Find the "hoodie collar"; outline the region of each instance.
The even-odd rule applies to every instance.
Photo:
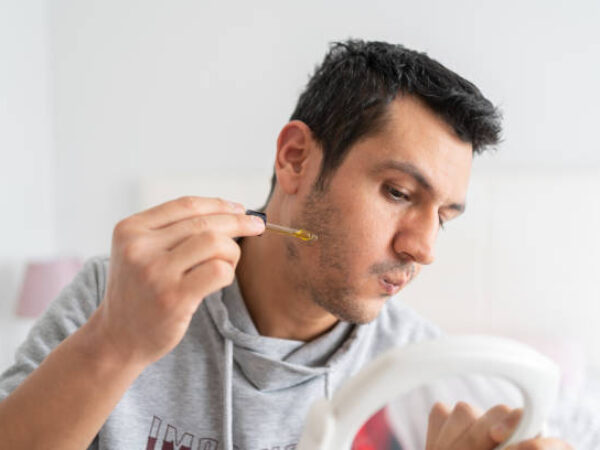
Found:
[[[301,341],[268,337],[260,335],[250,317],[240,292],[236,279],[232,284],[208,297],[204,301],[212,321],[223,338],[233,343],[233,358],[246,378],[260,391],[273,391],[294,386],[326,373],[339,364],[348,359],[352,344],[359,336],[371,328],[370,324],[360,326],[340,321],[333,329],[314,340],[306,343]]]

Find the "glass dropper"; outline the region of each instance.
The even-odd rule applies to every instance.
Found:
[[[310,241],[315,240],[319,237],[313,233],[303,229],[298,229],[275,224],[269,223],[267,220],[266,213],[251,210],[247,210],[246,214],[250,215],[254,215],[260,217],[264,221],[266,230],[274,232],[281,234],[295,237],[304,241]]]

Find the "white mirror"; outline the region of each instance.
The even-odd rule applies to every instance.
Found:
[[[439,377],[441,378],[408,391],[392,399],[382,408],[366,420],[354,437],[352,445],[352,450],[424,450],[430,440],[438,439],[444,442],[461,438],[455,435],[459,429],[465,429],[472,418],[479,418],[482,429],[484,423],[495,423],[495,419],[506,418],[510,414],[510,424],[516,427],[519,422],[524,400],[521,391],[511,382],[501,377],[484,375],[472,375],[458,376]],[[441,408],[449,415],[445,419],[446,428],[440,428],[440,418],[444,418],[444,414],[431,417],[435,403],[445,405]],[[502,434],[496,434],[489,436],[478,429],[476,433],[480,436],[486,435],[488,440],[500,443]]]
[[[427,430],[430,407],[437,402],[452,404],[461,401],[472,403],[483,412],[499,402],[523,411],[512,435],[497,448],[504,448],[507,444],[534,437],[539,433],[558,392],[559,370],[553,362],[525,345],[507,339],[485,336],[463,336],[446,338],[389,350],[346,382],[335,394],[331,400],[322,399],[314,403],[308,415],[298,450],[348,450],[371,418],[375,421],[385,418],[388,434],[395,438],[388,443],[390,449],[403,442],[406,447],[399,447],[405,450],[416,448],[423,449]],[[376,415],[383,408],[383,415]],[[373,450],[378,447],[364,447]]]

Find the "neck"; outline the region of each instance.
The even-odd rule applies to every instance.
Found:
[[[295,261],[290,259],[286,251],[285,240],[295,238],[265,232],[262,236],[243,238],[240,245],[242,250],[241,257],[236,270],[236,274],[241,293],[250,315],[259,333],[265,336],[304,341],[309,341],[329,330],[338,322],[336,318],[312,301],[310,294],[299,282],[300,278],[296,272]]]

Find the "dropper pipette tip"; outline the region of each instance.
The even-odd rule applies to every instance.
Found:
[[[266,230],[272,231],[278,233],[295,237],[304,241],[310,241],[317,240],[318,236],[315,234],[303,229],[297,229],[283,226],[271,223],[267,221],[266,213],[259,212],[251,210],[247,210],[245,214],[255,215],[262,218],[265,224]]]

